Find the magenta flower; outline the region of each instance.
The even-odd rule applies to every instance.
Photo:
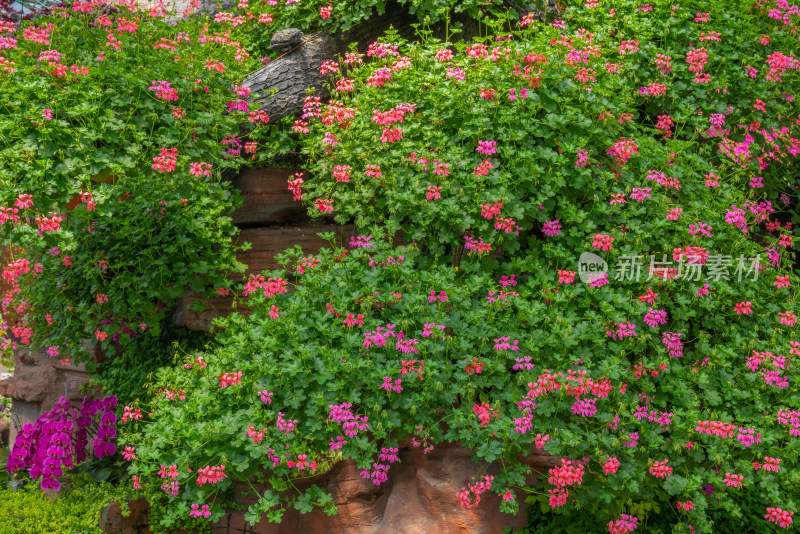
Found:
[[[543,226],[542,229],[543,234],[549,237],[552,237],[560,234],[562,229],[560,222],[557,218],[556,220],[546,221]]]
[[[497,150],[496,147],[497,143],[493,140],[489,141],[479,140],[478,142],[478,146],[476,149],[476,151],[486,156],[489,156],[495,154]]]
[[[596,406],[597,398],[593,399],[582,399],[577,401],[572,405],[571,409],[573,414],[582,416],[583,417],[592,417],[596,414],[597,410]]]

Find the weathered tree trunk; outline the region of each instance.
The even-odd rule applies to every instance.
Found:
[[[320,67],[324,61],[333,59],[336,51],[333,40],[325,33],[320,33],[302,37],[301,41],[294,49],[247,77],[242,84],[257,93],[255,101],[259,108],[265,111],[273,122],[301,110],[306,96],[306,89],[312,87],[316,90],[316,94],[324,98],[328,97],[325,83],[329,77],[320,73]]]
[[[299,30],[293,29],[276,32],[271,44],[274,51],[284,54],[271,63],[253,73],[244,80],[243,84],[257,94],[255,102],[261,110],[265,111],[273,122],[301,110],[309,88],[313,88],[316,95],[324,99],[329,97],[327,85],[329,76],[320,74],[320,67],[324,62],[345,54],[354,42],[361,53],[390,27],[397,31],[401,37],[411,40],[415,38],[415,29],[412,25],[418,23],[418,19],[396,1],[386,2],[384,13],[373,16],[349,30],[334,35],[324,32],[304,37]],[[469,40],[480,34],[480,23],[464,14],[454,14],[450,22],[460,22],[462,27],[458,40]],[[437,38],[446,39],[444,23],[433,26],[433,33]],[[528,12],[515,3],[509,3],[509,7]]]

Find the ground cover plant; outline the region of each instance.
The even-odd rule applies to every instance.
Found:
[[[105,483],[99,484],[78,477],[75,485],[62,491],[58,499],[53,499],[30,484],[16,491],[3,487],[0,492],[0,534],[37,534],[42,532],[65,533],[79,532],[84,533],[100,534],[99,519],[108,513],[108,505],[113,502],[120,502],[125,515],[129,514],[125,493],[126,488]],[[131,490],[129,481],[126,489]]]
[[[423,32],[418,42],[404,42],[395,34],[322,66],[331,76],[331,102],[310,95],[300,116],[288,120],[308,157],[307,169],[286,184],[313,214],[333,214],[339,222],[355,221],[362,235],[316,254],[291,249],[283,257],[285,270],[251,277],[242,289],[254,313],[219,320],[221,332],[210,348],[181,356],[177,365],[160,370],[150,402],[123,406],[119,444],[135,483],[157,508],[161,528],[204,524],[222,517],[236,481],[267,484],[246,519],[280,521],[288,506],[306,513],[318,505],[335,514],[332,498],[316,486],[297,492],[301,481],[351,457],[377,486],[386,481],[403,442],[426,449],[449,439],[473,448],[477,460],[502,462],[502,474],[467,482],[457,497],[466,508],[476,507],[487,490],[503,495],[503,511],[516,512],[523,500],[533,505],[531,529],[708,532],[744,525],[766,532],[792,527],[797,505],[799,414],[795,357],[800,355],[793,251],[798,159],[798,8],[785,2],[590,2],[569,4],[557,19],[499,18],[474,42],[438,42]],[[560,459],[536,487],[525,482],[531,469],[519,459],[536,447]],[[231,26],[246,26],[247,5],[231,12]],[[281,147],[287,132],[276,128],[266,135]],[[398,231],[406,245],[391,244]]]

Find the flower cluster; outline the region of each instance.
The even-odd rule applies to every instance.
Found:
[[[84,398],[80,410],[73,408],[65,397],[61,397],[55,407],[38,418],[36,422],[23,425],[8,459],[7,468],[9,472],[25,469],[33,479],[42,478],[40,485],[42,489],[60,490],[60,484],[58,480],[65,472],[86,459],[86,448],[88,444],[88,432],[95,419],[99,419],[99,426],[96,431],[93,446],[94,454],[99,458],[116,453],[116,446],[112,441],[117,433],[115,429],[116,417],[114,413],[117,403],[116,397],[111,396],[104,399],[88,400]]]

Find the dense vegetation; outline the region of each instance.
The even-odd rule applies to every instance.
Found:
[[[231,284],[222,274],[236,269],[227,215],[236,203],[220,174],[252,156],[260,162],[299,144],[307,158],[307,172],[286,184],[313,214],[333,213],[339,222],[356,221],[360,236],[320,252],[286,251],[283,271],[251,277],[242,289],[254,313],[223,318],[215,343],[160,369],[149,398],[123,407],[118,445],[135,483],[158,509],[161,527],[198,525],[222,516],[236,480],[268,484],[246,518],[279,521],[287,507],[336,513],[331,496],[314,486],[303,492],[284,492],[301,479],[351,457],[378,486],[386,480],[402,443],[427,448],[450,439],[474,448],[476,459],[503,462],[501,476],[467,482],[457,498],[466,507],[476,506],[485,490],[503,495],[503,511],[516,512],[522,499],[534,504],[530,528],[575,531],[724,531],[746,524],[763,533],[791,526],[797,499],[800,406],[794,357],[800,355],[792,235],[798,186],[798,9],[785,2],[648,2],[570,3],[556,21],[491,10],[482,39],[439,43],[423,30],[415,43],[393,34],[322,67],[331,75],[331,102],[310,95],[300,116],[272,125],[247,103],[247,91],[235,86],[266,42],[257,25],[348,28],[370,11],[307,1],[280,6],[239,4],[231,13],[167,24],[156,13],[99,15],[92,4],[79,4],[26,30],[6,28],[2,102],[0,170],[7,242],[25,249],[4,275],[20,285],[3,303],[14,338],[76,354],[82,338],[129,343],[158,331],[172,303],[186,285],[225,291]],[[530,468],[519,459],[536,446],[561,459],[539,487],[525,485]],[[422,15],[446,19],[449,6],[418,5]],[[589,272],[586,252],[605,269]],[[257,125],[245,137],[236,124]],[[464,4],[477,17],[479,3]],[[83,201],[66,213],[71,198]]]

